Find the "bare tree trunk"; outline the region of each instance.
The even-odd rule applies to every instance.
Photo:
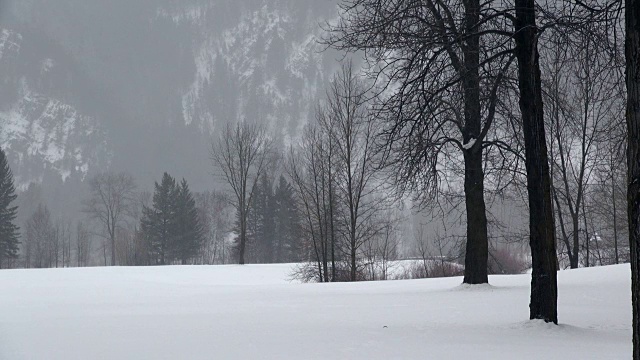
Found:
[[[538,58],[535,16],[535,0],[516,0],[515,40],[516,44],[515,51],[518,62],[518,75],[520,95],[519,102],[523,123],[527,177],[527,185],[530,215],[529,220],[531,254],[532,252],[532,272],[530,314],[530,319],[542,319],[547,322],[557,323],[557,277],[554,224],[551,196],[550,178],[545,135],[540,70]]]
[[[588,229],[585,201],[583,201],[582,205],[582,209],[585,233],[586,240],[585,244],[586,252],[586,258],[585,265],[586,267],[590,267],[590,235]]]
[[[245,260],[246,238],[246,221],[247,217],[243,210],[242,212],[241,210],[240,219],[240,232],[239,255],[239,262],[237,262],[241,265],[245,265]]]
[[[487,222],[484,195],[484,176],[482,168],[482,155],[480,147],[465,152],[465,181],[464,185],[465,193],[467,220],[467,235],[465,263],[464,283],[471,284],[480,284],[488,282],[487,264],[488,260],[488,241]]]
[[[331,253],[331,280],[332,282],[336,280],[335,245],[336,238],[335,235],[335,230],[334,207],[334,199],[333,176],[333,170],[330,165],[329,174],[329,207],[330,229]],[[332,155],[333,144],[331,142],[329,148],[330,152],[329,159],[331,159]]]
[[[465,43],[464,66],[462,77],[464,85],[464,109],[465,125],[463,131],[464,144],[469,144],[473,141],[479,140],[464,152],[465,170],[464,186],[467,222],[467,237],[465,259],[464,283],[473,284],[488,283],[487,267],[488,259],[488,239],[487,222],[484,195],[484,180],[482,148],[480,136],[482,119],[481,114],[479,65],[480,60],[480,37],[477,33],[476,27],[480,17],[480,0],[464,0],[465,12],[465,33],[469,34],[468,39]]]
[[[615,183],[615,177],[613,169],[613,154],[611,154],[611,173],[612,193],[613,215],[614,248],[615,264],[619,264],[618,238],[617,225],[617,216],[616,199],[615,192],[616,188]]]
[[[626,64],[627,108],[626,116],[628,135],[627,163],[628,167],[628,191],[627,195],[628,205],[629,233],[632,285],[633,333],[633,359],[640,360],[640,231],[640,0],[626,0],[625,17],[626,38],[625,42]]]
[[[115,247],[116,249],[115,240],[115,229],[113,229],[110,235],[111,253],[111,266],[115,266],[116,264],[116,256]]]

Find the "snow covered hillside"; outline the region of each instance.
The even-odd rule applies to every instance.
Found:
[[[528,321],[529,275],[490,277],[491,286],[461,287],[461,278],[334,284],[298,284],[287,281],[290,265],[130,267],[0,271],[0,359],[303,359],[324,358],[347,359],[450,359],[463,358],[490,359],[626,359],[631,353],[630,269],[628,265],[562,271],[559,275],[559,310],[560,326]]]

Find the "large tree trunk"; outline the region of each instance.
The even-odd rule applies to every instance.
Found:
[[[465,270],[464,283],[473,284],[487,283],[488,239],[487,222],[484,198],[484,175],[482,167],[482,157],[481,140],[474,145],[464,151],[465,167],[465,180],[464,185],[467,220],[467,237],[465,257]],[[470,35],[464,47],[464,70],[463,74],[465,126],[463,130],[463,139],[466,144],[479,139],[481,130],[480,79],[479,74],[479,35]],[[480,6],[479,0],[465,0],[465,29],[467,34],[477,33],[476,26],[479,20]]]
[[[467,220],[467,237],[465,261],[465,266],[464,283],[471,284],[480,284],[488,282],[487,266],[488,256],[488,241],[487,222],[483,187],[484,175],[482,168],[482,152],[479,146],[471,150],[465,152],[465,181],[464,185]]]
[[[557,275],[554,225],[548,160],[545,136],[540,72],[537,47],[534,0],[516,0],[515,49],[518,65],[518,75],[520,95],[519,103],[523,122],[529,205],[530,213],[529,222],[532,259],[532,273],[530,311],[530,319],[542,319],[547,322],[557,323]]]
[[[640,0],[626,0],[625,16],[626,26],[626,41],[625,45],[626,61],[627,109],[626,115],[628,134],[627,164],[628,168],[628,206],[630,250],[632,281],[633,335],[633,359],[640,360],[640,232]]]

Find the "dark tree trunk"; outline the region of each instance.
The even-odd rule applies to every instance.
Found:
[[[115,235],[112,235],[111,238],[111,266],[115,266],[116,265],[115,246]]]
[[[480,99],[479,54],[479,35],[470,35],[464,47],[464,59],[463,80],[465,101],[464,105],[465,125],[463,132],[463,139],[466,145],[471,141],[479,140],[471,148],[464,151],[465,167],[465,178],[464,187],[466,204],[467,224],[467,237],[465,257],[465,270],[464,283],[473,284],[487,283],[488,240],[487,223],[484,196],[484,175],[482,167],[482,154],[480,134],[482,121]],[[476,26],[479,20],[480,6],[479,0],[465,0],[465,29],[467,34],[477,34]]]
[[[614,248],[615,264],[619,264],[618,240],[617,225],[617,211],[616,207],[615,186],[615,178],[612,170],[612,196],[613,212],[613,216]],[[612,163],[613,165],[613,160]]]
[[[479,146],[471,150],[465,152],[465,181],[464,185],[467,219],[467,237],[465,261],[465,266],[464,283],[471,284],[480,284],[488,282],[487,266],[488,256],[488,241],[487,222],[483,186],[484,176],[482,168],[482,153]]]
[[[516,0],[515,40],[516,44],[515,50],[518,63],[518,75],[520,95],[519,104],[522,116],[524,134],[528,196],[530,213],[529,222],[532,259],[532,274],[530,308],[530,319],[539,319],[557,324],[557,275],[554,225],[548,160],[545,136],[540,71],[538,58],[534,0]]]
[[[351,235],[351,239],[350,260],[351,265],[350,280],[352,281],[356,281],[357,279],[357,265],[356,258],[357,260],[356,253],[355,235],[354,231]],[[355,229],[354,225],[351,226]]]
[[[590,267],[590,234],[588,230],[588,225],[586,211],[586,206],[584,200],[582,203],[582,210],[584,225],[586,241],[585,246],[586,254],[585,265],[586,267]]]
[[[579,208],[576,208],[574,213],[572,215],[573,240],[573,251],[572,255],[570,259],[570,265],[571,269],[577,269],[579,266],[579,248],[580,250],[579,243]]]
[[[333,205],[334,207],[333,190],[333,176],[330,168],[329,183],[329,207],[330,225],[331,257],[331,280],[332,282],[336,281],[336,266],[335,259],[336,261],[335,250],[335,233],[334,212]]]
[[[626,26],[626,40],[625,44],[626,62],[627,108],[626,116],[628,133],[627,163],[628,167],[628,201],[629,235],[632,281],[633,337],[633,359],[640,360],[640,232],[640,0],[626,0],[625,16]]]
[[[246,237],[246,214],[247,213],[243,212],[240,215],[241,219],[240,220],[240,232],[239,255],[239,262],[237,262],[241,265],[245,265],[245,259]]]

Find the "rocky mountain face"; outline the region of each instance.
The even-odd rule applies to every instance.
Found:
[[[66,59],[54,59],[41,53],[29,43],[30,37],[4,27],[0,32],[0,71],[2,82],[0,102],[0,144],[7,153],[19,188],[25,188],[29,182],[42,182],[45,175],[57,174],[63,181],[72,176],[85,177],[91,168],[106,164],[110,155],[105,133],[96,118],[79,109],[60,93],[53,89],[58,81],[65,81],[70,75],[63,66],[58,66],[58,62]]]
[[[210,188],[213,182],[209,157],[210,141],[224,125],[240,120],[264,122],[282,144],[288,143],[313,116],[314,105],[323,94],[327,79],[339,65],[337,54],[327,51],[316,40],[322,36],[322,23],[336,16],[336,1],[310,0],[111,0],[2,0],[0,6],[0,145],[6,149],[20,187],[52,178],[81,180],[94,172],[108,168],[129,171],[147,187],[166,170],[176,177],[184,177],[197,189]]]

